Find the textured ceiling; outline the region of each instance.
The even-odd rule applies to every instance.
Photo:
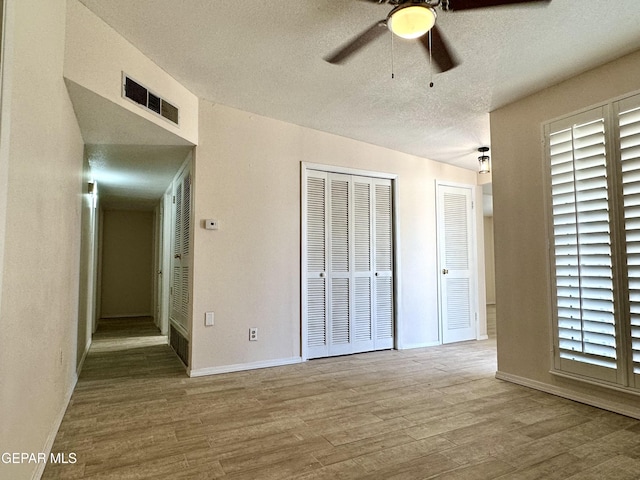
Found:
[[[352,0],[245,0],[81,0],[88,8],[199,97],[258,114],[475,170],[478,146],[490,144],[489,112],[510,102],[640,48],[640,3],[636,0],[553,0],[548,7],[505,7],[457,12],[439,12],[437,23],[462,64],[444,74],[431,73],[424,52],[416,42],[394,39],[392,52],[391,33],[384,35],[343,66],[327,64],[322,58],[379,19],[384,19],[391,6]]]

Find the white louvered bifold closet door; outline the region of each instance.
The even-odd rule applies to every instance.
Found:
[[[640,388],[640,101],[637,96],[619,103],[619,114],[618,114],[624,207],[626,242],[626,252],[628,273],[629,297],[629,315],[631,340],[633,383],[636,388]]]
[[[188,331],[189,305],[190,252],[191,238],[191,175],[188,166],[177,179],[174,185],[174,215],[172,273],[170,319],[172,323],[182,329],[185,335]]]
[[[306,175],[306,221],[303,231],[305,243],[305,294],[303,301],[306,325],[303,335],[307,358],[313,358],[353,353],[393,347],[393,282],[391,202],[391,181],[309,170]],[[380,252],[381,272],[374,271],[378,261],[375,250]]]
[[[571,118],[571,124],[561,121],[551,125],[549,133],[549,149],[551,166],[552,212],[553,217],[557,315],[558,354],[563,370],[579,374],[587,374],[615,382],[616,375],[616,333],[614,311],[613,278],[607,169],[605,125],[603,110],[599,108]]]

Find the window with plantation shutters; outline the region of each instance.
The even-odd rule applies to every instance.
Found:
[[[628,300],[629,328],[631,359],[632,383],[636,388],[640,388],[640,97],[636,96],[618,103],[617,108],[620,161],[623,193],[627,275],[628,281]]]
[[[605,122],[601,108],[577,118],[568,126],[562,124],[552,125],[549,134],[549,146],[554,244],[559,356],[562,362],[570,360],[578,365],[565,365],[563,369],[579,372],[586,370],[581,364],[587,364],[611,370],[616,368],[616,340],[613,291],[613,280],[607,163],[605,144]],[[607,379],[615,378],[615,372],[604,370],[599,374]]]
[[[555,321],[555,371],[614,384],[626,388],[640,388],[640,366],[640,96],[633,96],[545,125],[545,138],[549,162],[552,271],[554,275]]]
[[[306,359],[393,348],[393,256],[392,233],[392,193],[390,180],[312,170],[306,170],[303,203],[303,341]]]

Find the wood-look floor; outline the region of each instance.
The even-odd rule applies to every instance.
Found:
[[[261,480],[308,479],[581,479],[640,479],[640,421],[593,408],[495,379],[495,342],[491,340],[405,351],[387,351],[311,361],[295,365],[191,379],[149,320],[102,321],[51,452],[76,453],[76,464],[46,466],[43,479],[257,479]]]

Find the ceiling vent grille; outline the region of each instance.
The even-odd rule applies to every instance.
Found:
[[[146,109],[151,111],[159,115],[177,125],[179,125],[179,109],[167,101],[151,92],[144,86],[129,77],[123,73],[124,80],[123,85],[123,96],[138,104]]]

